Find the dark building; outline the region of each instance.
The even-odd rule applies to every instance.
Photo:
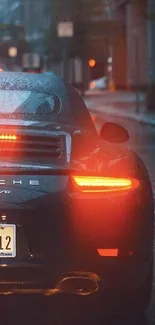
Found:
[[[20,25],[24,26],[26,35],[26,39],[29,43],[31,50],[39,53],[44,51],[44,46],[43,41],[45,28],[48,28],[49,24],[49,20],[47,6],[48,0],[1,0],[0,13],[0,23]]]
[[[92,40],[89,51],[91,57],[96,60],[96,64],[91,70],[90,75],[91,79],[99,78],[104,76],[108,76],[109,83],[115,85],[116,88],[126,88],[127,80],[127,54],[126,31],[126,7],[124,7],[122,2],[116,0],[112,1],[106,1],[107,5],[105,7],[105,1],[103,1],[103,10],[100,10],[100,14],[96,18],[92,27],[91,36],[92,34]]]
[[[100,27],[100,37],[96,35],[96,40],[94,36],[95,47],[94,55],[96,50],[96,57],[105,57],[105,66],[107,66],[106,61],[107,56],[110,56],[112,60],[111,67],[110,77],[113,81],[116,87],[117,88],[121,88],[136,89],[134,88],[146,89],[148,82],[148,59],[149,55],[148,46],[148,23],[146,18],[147,6],[147,0],[136,0],[132,1],[128,0],[114,0],[110,1],[109,18],[107,21],[110,25]]]
[[[122,61],[127,63],[123,64],[123,65],[126,70],[126,87],[130,89],[140,88],[141,89],[147,89],[148,53],[148,40],[147,21],[146,17],[147,7],[147,0],[139,0],[132,1],[126,0],[118,1],[120,0],[115,0],[115,9],[117,13],[124,15],[125,19],[125,36],[124,43],[127,49],[121,48],[120,55]],[[119,64],[119,67],[122,68],[122,64]],[[127,55],[125,60],[124,55]],[[120,74],[123,72],[120,70]]]
[[[130,88],[139,88],[145,89],[147,86],[147,64],[148,48],[147,44],[148,40],[147,31],[147,21],[142,11],[140,10],[139,5],[132,2],[127,3],[127,83]]]

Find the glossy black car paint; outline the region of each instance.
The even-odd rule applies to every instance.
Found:
[[[141,286],[145,281],[149,272],[153,254],[153,241],[154,211],[151,184],[144,164],[136,154],[122,146],[114,145],[102,141],[96,133],[90,117],[82,100],[70,84],[64,84],[61,78],[53,76],[53,79],[41,76],[33,76],[25,74],[5,74],[0,77],[0,89],[33,89],[54,94],[59,97],[64,106],[69,105],[70,110],[66,109],[61,121],[61,114],[56,117],[55,122],[60,124],[59,128],[52,126],[50,121],[45,120],[30,126],[12,125],[11,119],[5,119],[5,124],[0,124],[0,133],[4,133],[7,127],[7,133],[15,133],[21,137],[41,137],[42,147],[42,154],[29,156],[21,153],[11,158],[4,155],[4,149],[1,145],[0,174],[0,190],[11,190],[11,194],[0,193],[0,222],[4,222],[2,216],[6,216],[5,223],[14,223],[17,228],[17,256],[13,258],[0,258],[0,291],[25,288],[32,289],[55,288],[61,275],[68,272],[77,271],[93,272],[99,275],[103,281],[103,290],[125,287],[129,288]],[[84,175],[96,175],[137,178],[141,183],[138,189],[128,192],[124,192],[117,194],[81,193],[77,191],[72,181],[72,176],[77,174]],[[61,154],[59,158],[52,156],[44,156],[46,142],[54,136],[62,136]],[[97,252],[97,248],[119,248],[119,257],[100,257]],[[69,146],[68,150],[64,139],[69,135]],[[38,181],[39,186],[32,186],[30,181]],[[1,180],[5,180],[5,185],[1,185]]]

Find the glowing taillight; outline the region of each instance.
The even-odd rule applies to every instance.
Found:
[[[102,257],[112,257],[127,256],[131,256],[129,257],[133,256],[133,251],[129,250],[125,251],[125,256],[124,254],[124,250],[123,252],[123,256],[122,253],[121,249],[115,248],[98,248],[97,251],[98,255]]]
[[[0,136],[0,140],[5,141],[3,140],[8,141],[13,141],[17,140],[17,136],[15,135],[1,134]]]
[[[90,89],[94,89],[96,86],[95,82],[91,82],[90,85]]]
[[[100,256],[111,257],[117,257],[118,255],[118,249],[116,248],[112,248],[114,249],[97,249],[97,251]]]
[[[126,178],[103,177],[87,176],[73,176],[73,180],[78,189],[83,192],[110,192],[114,191],[131,190],[137,188],[139,185],[140,184],[138,180],[134,179]]]

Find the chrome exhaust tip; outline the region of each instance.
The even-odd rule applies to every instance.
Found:
[[[74,272],[72,273],[67,273],[66,275],[62,275],[57,287],[61,292],[66,293],[72,294],[81,295],[83,296],[92,294],[99,290],[100,283],[101,279],[95,274],[94,273]]]

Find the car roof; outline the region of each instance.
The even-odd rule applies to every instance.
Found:
[[[67,94],[67,86],[66,82],[64,85],[63,77],[57,76],[53,74],[49,76],[50,75],[44,74],[35,74],[23,72],[1,72],[0,75],[0,89],[9,90],[24,90],[38,92],[43,92],[49,94],[53,93],[57,94],[61,97]]]

